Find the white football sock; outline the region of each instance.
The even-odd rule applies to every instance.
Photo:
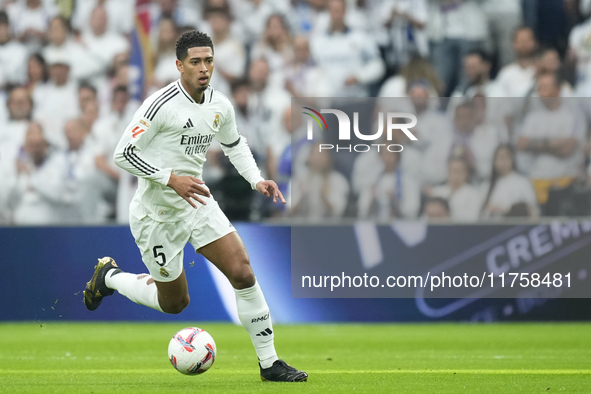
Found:
[[[269,368],[278,358],[274,346],[274,334],[272,328],[272,324],[268,306],[258,282],[253,286],[245,289],[235,289],[238,315],[243,326],[249,334],[253,343],[262,368]]]
[[[117,290],[122,295],[128,298],[132,301],[138,304],[144,305],[159,311],[162,312],[161,308],[158,301],[158,293],[157,288],[151,276],[147,274],[141,274],[139,275],[127,273],[117,270],[110,270],[106,275],[105,280],[107,287]]]

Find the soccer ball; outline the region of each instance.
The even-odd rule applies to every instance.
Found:
[[[213,365],[216,355],[216,345],[211,335],[204,330],[196,327],[189,327],[181,330],[174,335],[171,340],[168,347],[168,354],[171,364],[180,372],[187,375],[197,375],[205,372]]]

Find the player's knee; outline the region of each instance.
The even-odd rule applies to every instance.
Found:
[[[178,314],[182,312],[189,304],[190,302],[190,298],[188,294],[183,297],[173,302],[169,302],[165,305],[161,305],[163,312],[171,314]]]
[[[254,273],[251,267],[249,262],[248,257],[242,257],[237,263],[231,274],[230,281],[235,289],[242,289],[246,288],[251,287],[255,284],[255,278]]]

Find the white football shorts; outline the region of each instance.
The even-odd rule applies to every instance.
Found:
[[[213,198],[206,198],[200,197],[207,201],[207,205],[201,205],[185,220],[177,222],[162,222],[156,221],[149,216],[138,219],[131,213],[130,218],[130,228],[142,255],[142,259],[154,280],[161,282],[169,282],[175,280],[181,275],[183,268],[183,254],[186,245],[189,241],[196,250],[236,230]]]

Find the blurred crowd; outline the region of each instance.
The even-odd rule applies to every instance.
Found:
[[[136,187],[137,179],[115,167],[111,158],[121,133],[144,98],[180,77],[175,65],[175,41],[186,30],[197,29],[210,35],[214,41],[215,69],[211,84],[233,101],[239,132],[245,136],[266,178],[276,179],[289,198],[289,205],[281,209],[252,193],[215,144],[208,153],[204,179],[231,220],[251,220],[292,216],[318,220],[343,217],[384,220],[419,217],[470,221],[509,216],[589,215],[588,179],[590,107],[582,98],[591,96],[591,0],[151,0],[0,0],[0,225],[27,225],[124,223],[128,221],[128,206]],[[312,97],[379,97],[372,119],[380,112],[407,110],[418,115],[417,144],[405,138],[391,142],[404,146],[402,153],[384,150],[346,156],[319,149],[320,142],[305,139],[305,120],[292,113],[291,98],[305,100]],[[142,71],[130,62],[138,13],[148,16],[148,52],[145,83],[139,87],[135,83]]]

